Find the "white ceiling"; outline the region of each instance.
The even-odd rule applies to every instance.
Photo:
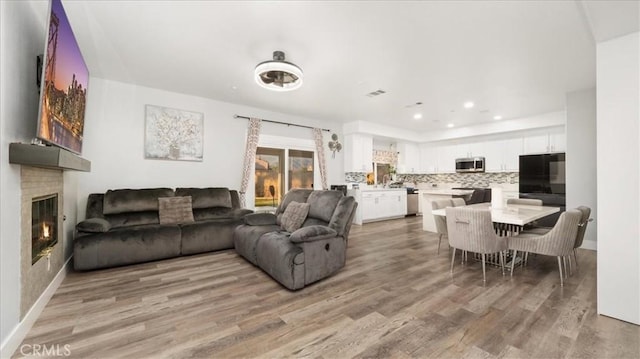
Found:
[[[565,92],[595,87],[595,44],[584,7],[573,1],[316,1],[311,2],[235,1],[63,1],[92,76],[157,88],[323,120],[346,122],[361,120],[424,131],[445,128],[447,123],[455,123],[456,127],[493,121],[493,116],[502,115],[506,120],[565,109]],[[277,93],[260,88],[253,80],[253,68],[260,62],[271,59],[273,50],[284,50],[288,60],[302,67],[305,75],[303,87],[293,92]],[[364,95],[378,89],[386,90],[386,94],[371,98]],[[475,102],[476,108],[467,111],[461,106],[466,100]],[[412,119],[415,112],[424,114],[421,120]],[[418,101],[424,104],[407,108]]]

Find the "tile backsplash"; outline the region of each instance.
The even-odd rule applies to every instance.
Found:
[[[519,181],[519,172],[502,172],[492,173],[486,172],[484,173],[452,173],[430,174],[397,174],[397,181],[419,183],[456,183],[463,187],[489,187],[491,183],[517,184]],[[366,183],[366,173],[362,172],[345,172],[345,181],[349,183]]]

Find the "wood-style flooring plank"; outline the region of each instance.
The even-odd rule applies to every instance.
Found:
[[[27,345],[68,347],[72,358],[275,358],[294,357],[343,358],[640,358],[640,327],[598,315],[596,303],[596,254],[587,250],[578,250],[579,266],[560,288],[556,258],[531,255],[527,267],[517,267],[512,278],[493,266],[487,266],[487,282],[483,284],[481,264],[471,258],[463,264],[457,255],[453,274],[449,270],[451,252],[445,242],[437,255],[437,235],[422,231],[421,216],[403,219],[353,226],[348,246],[346,266],[333,276],[295,292],[285,289],[263,272],[230,250],[96,271],[69,273],[23,341]],[[19,349],[13,357],[23,357]]]

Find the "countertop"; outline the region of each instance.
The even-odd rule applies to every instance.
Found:
[[[473,193],[475,191],[471,190],[467,190],[447,189],[424,189],[419,191],[420,194],[442,195],[456,195],[460,196],[469,195]]]
[[[355,190],[358,191],[364,191],[362,192],[371,191],[401,191],[406,192],[406,188],[376,188],[370,187],[368,188],[362,188]]]

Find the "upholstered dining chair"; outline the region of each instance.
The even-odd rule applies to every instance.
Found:
[[[576,238],[573,248],[573,252],[576,265],[576,269],[578,267],[577,254],[577,248],[581,247],[582,243],[583,243],[584,237],[586,230],[587,224],[594,220],[591,218],[589,218],[591,213],[591,208],[584,206],[580,206],[576,208],[582,213],[580,221]]]
[[[561,214],[556,224],[548,233],[540,235],[533,233],[522,232],[517,236],[511,237],[508,244],[509,249],[514,250],[511,269],[511,276],[513,276],[513,271],[518,251],[526,252],[557,257],[559,267],[561,287],[563,284],[563,272],[562,268],[567,256],[570,256],[575,243],[582,214],[578,209],[571,209]],[[565,264],[565,276],[566,274],[566,262]]]
[[[532,199],[514,198],[510,198],[506,201],[507,205],[511,204],[518,205],[530,205],[541,206],[543,205],[543,201],[539,199]]]
[[[504,274],[504,253],[508,248],[508,244],[507,237],[499,237],[495,232],[492,221],[491,212],[487,209],[482,209],[463,207],[449,207],[445,209],[449,243],[453,250],[451,266],[452,274],[456,249],[473,252],[481,254],[482,259],[483,281],[486,282],[486,272],[485,263],[487,254],[499,253],[503,276]]]
[[[460,198],[453,198],[451,199],[444,199],[440,200],[432,201],[432,210],[442,209],[448,207],[457,207],[466,205],[464,199]],[[439,236],[437,254],[439,254],[442,238],[447,236],[447,228],[446,217],[442,216],[434,216],[434,220],[436,225],[436,229]]]

